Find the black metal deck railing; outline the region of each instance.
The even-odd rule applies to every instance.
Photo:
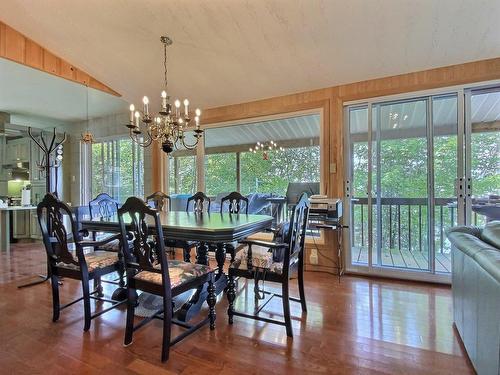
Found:
[[[428,247],[428,200],[424,198],[380,198],[380,218],[377,218],[377,199],[372,199],[372,206],[374,243],[380,242],[382,248],[427,251]],[[456,198],[435,198],[435,242],[436,252],[449,252],[449,244],[446,239],[445,228],[457,225],[457,215]],[[368,240],[368,198],[353,198],[352,203],[352,223],[351,240],[352,246],[361,247],[367,246]],[[375,231],[377,219],[382,221],[379,240]],[[473,217],[474,223],[478,220],[475,213]]]

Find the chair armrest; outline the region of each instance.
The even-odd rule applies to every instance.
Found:
[[[271,248],[275,249],[282,248],[286,248],[288,245],[284,243],[279,243],[266,241],[258,240],[242,240],[244,241],[239,241],[239,243],[249,245],[254,245]]]
[[[115,240],[120,240],[121,236],[121,234],[116,234],[99,241],[79,241],[77,242],[79,246],[86,247],[95,247],[102,246]],[[128,239],[131,239],[130,236],[128,236]]]

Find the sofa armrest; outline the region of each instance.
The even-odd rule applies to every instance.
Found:
[[[452,233],[460,233],[469,234],[471,235],[479,238],[481,234],[481,230],[479,227],[465,226],[457,226],[446,229],[446,235],[448,236]]]

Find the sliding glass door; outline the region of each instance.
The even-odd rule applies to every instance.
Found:
[[[459,173],[457,95],[431,96],[396,101],[374,102],[359,106],[347,107],[346,115],[349,134],[347,146],[350,152],[348,167],[349,177],[347,181],[348,209],[350,220],[350,260],[351,266],[383,274],[388,272],[399,273],[413,271],[424,273],[448,273],[451,269],[450,247],[445,238],[445,229],[457,224],[457,200],[455,185]]]
[[[481,226],[492,220],[500,220],[500,87],[466,91],[466,176],[465,181],[467,210],[466,211],[466,219],[468,224]]]

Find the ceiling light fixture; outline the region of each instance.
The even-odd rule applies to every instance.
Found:
[[[168,91],[167,47],[172,44],[172,40],[167,36],[162,36],[160,39],[164,49],[164,89],[161,93],[161,109],[155,117],[151,115],[149,109],[149,100],[147,96],[143,96],[143,110],[141,113],[132,103],[130,106],[130,120],[126,127],[129,128],[129,132],[131,139],[142,147],[149,147],[154,140],[160,143],[163,151],[168,154],[178,148],[182,147],[191,150],[196,147],[203,133],[199,123],[201,114],[200,109],[196,109],[194,113],[195,126],[193,130],[195,139],[193,144],[186,142],[186,137],[185,132],[190,130],[191,116],[189,110],[189,99],[184,99],[183,103],[184,109],[181,115],[181,102],[178,98],[174,102],[174,109],[170,103],[170,97]]]
[[[86,131],[83,133],[81,135],[80,141],[84,143],[85,144],[91,144],[95,143],[95,139],[93,133],[90,131],[89,126],[89,88],[87,84],[86,87]]]
[[[272,140],[271,141],[262,143],[258,141],[254,147],[249,149],[249,152],[256,153],[261,151],[263,156],[263,160],[269,160],[269,153],[272,151],[284,151],[284,147],[278,147],[276,143]]]

